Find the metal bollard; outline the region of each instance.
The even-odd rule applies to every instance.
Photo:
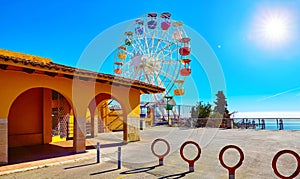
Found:
[[[165,165],[164,164],[164,157],[167,156],[170,151],[170,145],[165,139],[157,138],[159,139],[155,139],[152,144],[151,146],[151,150],[154,155],[159,158],[159,166]],[[154,151],[154,147],[157,142],[164,142],[166,144],[167,148],[166,152],[164,154],[160,155],[158,154]]]
[[[97,142],[97,163],[100,163],[101,162],[100,153],[100,144],[101,143]]]
[[[118,147],[118,169],[121,169],[121,164],[122,166],[121,159],[121,147]]]
[[[281,150],[283,151],[279,151],[274,157],[272,161],[272,167],[274,171],[274,172],[279,178],[286,179],[294,178],[298,176],[300,172],[300,156],[295,152],[291,150]],[[288,176],[284,176],[280,173],[279,172],[277,168],[277,161],[280,156],[284,154],[290,154],[294,156],[295,157],[298,164],[296,169],[294,173],[292,175]]]
[[[188,162],[189,166],[189,172],[194,172],[194,164],[200,157],[201,153],[201,149],[200,147],[196,142],[192,141],[186,141],[180,148],[180,154],[183,160],[186,160],[184,161]],[[184,155],[183,151],[186,145],[187,145],[190,144],[195,145],[198,150],[198,154],[197,155],[193,160],[187,159]]]
[[[228,170],[229,174],[229,179],[235,179],[235,173],[236,169],[240,167],[241,166],[244,159],[244,154],[242,150],[238,147],[234,145],[228,145],[221,149],[221,150],[219,154],[219,159],[222,166]],[[223,156],[225,151],[231,148],[235,149],[239,152],[240,158],[239,162],[234,166],[227,166],[223,160]]]

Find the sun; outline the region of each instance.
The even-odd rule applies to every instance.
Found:
[[[255,29],[256,42],[265,47],[282,47],[290,43],[292,40],[294,36],[293,23],[293,19],[291,13],[285,10],[275,9],[263,9],[263,10],[256,14],[255,25],[254,29]]]
[[[270,40],[277,41],[281,41],[285,40],[288,36],[288,25],[286,21],[282,18],[278,17],[270,17],[270,18],[266,20],[262,27],[262,30],[266,38]]]
[[[289,28],[288,19],[284,18],[284,16],[274,15],[274,14],[264,18],[261,25],[261,29],[260,29],[262,34],[260,35],[264,36],[265,40],[268,40],[274,43],[278,43],[283,42],[289,38]]]

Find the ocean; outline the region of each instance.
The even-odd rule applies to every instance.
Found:
[[[265,112],[238,112],[234,114],[233,119],[234,117],[236,122],[241,122],[243,118],[244,119],[249,119],[252,123],[252,119],[255,119],[255,123],[258,124],[258,119],[265,119],[266,126],[265,126],[267,130],[277,130],[279,129],[279,125],[277,126],[276,118],[277,119],[282,119],[283,121],[283,129],[286,130],[300,130],[300,112],[296,111],[267,111]]]
[[[283,121],[283,130],[300,130],[300,119],[282,119]],[[268,130],[278,130],[279,128],[279,124],[277,125],[276,119],[265,119],[265,129]],[[258,127],[259,121],[258,119],[253,119],[255,120],[255,124],[257,125],[256,129],[260,129],[261,127],[262,126]],[[239,120],[235,120],[235,122],[241,122],[241,119],[237,119]],[[252,121],[252,119],[248,119],[250,120],[251,123]],[[261,123],[262,123],[261,119],[260,122]]]
[[[283,121],[283,129],[286,130],[300,130],[300,119],[282,119]],[[265,119],[266,126],[266,130],[278,130],[277,123],[275,119]],[[258,124],[258,121],[257,122]]]

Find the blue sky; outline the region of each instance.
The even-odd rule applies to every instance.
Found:
[[[223,72],[226,85],[225,89],[230,111],[300,111],[300,52],[299,48],[300,36],[300,0],[265,0],[255,1],[249,0],[231,1],[215,0],[209,1],[199,0],[189,1],[169,0],[163,1],[159,0],[143,1],[139,0],[121,1],[98,1],[94,0],[84,1],[42,1],[34,0],[24,1],[20,0],[12,1],[0,0],[1,4],[0,21],[0,48],[42,56],[51,58],[54,62],[73,66],[77,66],[82,53],[99,34],[117,24],[134,19],[147,12],[170,12],[173,19],[182,21],[203,37],[216,56]],[[200,62],[194,60],[192,64],[193,72],[190,80],[197,85],[194,90],[189,91],[182,101],[185,103],[194,104],[199,100],[212,103],[215,98],[212,92],[208,75]],[[278,33],[266,28],[272,18],[279,21],[279,25],[272,28],[282,29]],[[101,72],[112,73],[112,61],[106,60],[101,68]],[[192,47],[192,51],[198,50]]]

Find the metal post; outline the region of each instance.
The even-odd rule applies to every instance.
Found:
[[[230,174],[229,177],[229,179],[235,179],[235,175],[234,174]]]
[[[189,172],[194,172],[194,166],[189,166]]]
[[[101,162],[100,153],[100,144],[101,143],[97,142],[97,163],[100,163]]]
[[[118,147],[118,169],[121,169],[121,164],[122,166],[121,161],[121,147]]]
[[[168,112],[167,111],[168,124],[169,125],[171,126],[172,124],[170,121],[170,117],[169,110],[167,110]],[[168,105],[168,104],[167,103],[167,105]]]
[[[164,164],[163,157],[161,158],[159,158],[159,166],[163,166]]]
[[[181,112],[181,108],[180,110],[181,105],[178,105],[178,120],[180,120]]]

